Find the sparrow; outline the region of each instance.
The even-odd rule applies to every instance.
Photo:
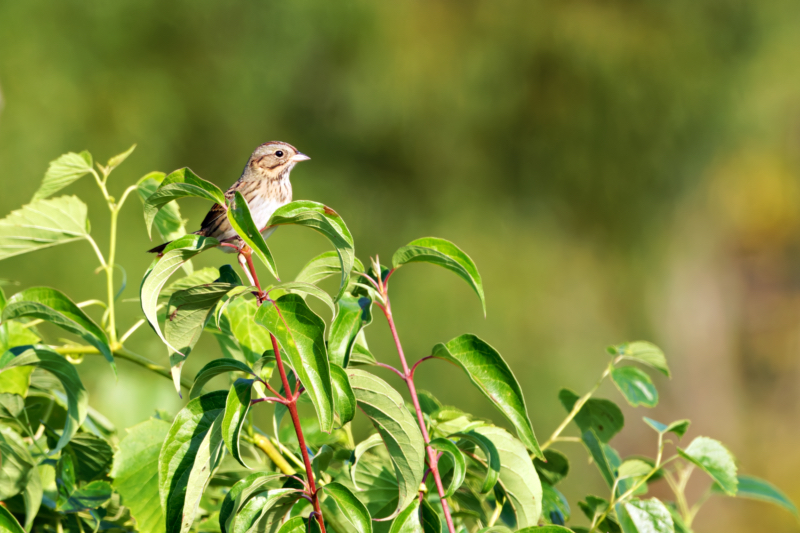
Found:
[[[261,228],[265,238],[269,236],[275,228],[266,228],[267,223],[276,209],[292,201],[292,187],[290,181],[290,172],[297,163],[311,159],[290,144],[278,141],[271,141],[258,146],[249,158],[240,177],[223,195],[230,201],[238,190],[247,202],[257,228]],[[238,237],[228,220],[225,206],[214,204],[204,219],[199,230],[192,234],[215,238],[222,243]],[[148,250],[148,252],[161,254],[170,241]],[[224,251],[234,251],[234,249],[223,248]]]

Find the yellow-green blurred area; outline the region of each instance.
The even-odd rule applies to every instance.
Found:
[[[608,363],[607,344],[647,338],[665,349],[674,377],[653,376],[662,398],[655,410],[624,408],[627,426],[611,443],[624,455],[655,453],[655,434],[640,418],[693,420],[687,438],[705,434],[726,443],[739,461],[740,472],[767,478],[800,502],[800,386],[800,4],[782,0],[630,1],[405,1],[401,2],[21,1],[0,1],[0,212],[4,215],[30,200],[50,161],[66,151],[90,150],[100,162],[137,142],[136,152],[111,176],[112,195],[151,170],[169,171],[186,166],[225,189],[236,179],[253,148],[268,140],[288,141],[313,158],[293,171],[295,198],[317,200],[338,210],[352,231],[360,260],[378,253],[385,264],[395,249],[418,237],[430,235],[452,240],[473,257],[484,279],[488,317],[467,285],[447,271],[419,263],[403,267],[392,279],[392,302],[404,348],[412,361],[429,354],[433,346],[468,331],[498,348],[520,379],[538,438],[545,441],[565,414],[556,396],[561,387],[587,391]],[[120,360],[118,382],[100,357],[78,366],[95,407],[124,429],[162,408],[174,413],[183,405],[169,381]],[[3,287],[7,291],[46,284],[65,291],[77,301],[104,297],[104,277],[88,244],[78,242],[0,262],[0,277],[19,284]],[[792,515],[767,504],[714,497],[695,520],[695,531],[797,531]],[[117,321],[122,332],[139,318],[138,284],[151,259],[139,201],[131,198],[122,214],[119,260],[128,276]],[[449,403],[501,423],[501,417],[456,368],[435,360],[420,367],[417,384]],[[284,279],[290,279],[307,260],[329,247],[323,238],[304,228],[282,228],[269,241]],[[558,445],[572,458],[572,472],[564,487],[579,525],[577,500],[588,493],[608,497],[608,490],[578,443]],[[108,233],[106,208],[90,177],[64,190],[88,202],[93,235],[105,249]],[[366,332],[372,351],[385,363],[398,363],[385,321],[378,315]],[[146,326],[132,336],[129,348],[167,365],[167,350]],[[184,370],[189,377],[220,352],[210,336],[199,343]],[[210,205],[187,199],[180,208],[194,230]],[[235,263],[235,257],[212,250],[196,259],[197,267]],[[697,499],[708,483],[696,472],[688,494]],[[621,396],[607,383],[599,393],[622,404]],[[660,481],[653,493],[669,499],[669,488]],[[54,343],[62,333],[46,329]]]

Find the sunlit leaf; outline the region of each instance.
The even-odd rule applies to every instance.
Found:
[[[237,529],[235,522],[238,512],[242,506],[246,504],[253,495],[259,492],[269,489],[276,489],[280,485],[279,481],[284,475],[266,472],[256,472],[239,481],[226,493],[219,510],[219,522],[222,533],[232,532]]]
[[[733,455],[719,441],[706,437],[697,437],[684,449],[678,448],[678,453],[684,458],[693,463],[707,473],[719,486],[723,492],[731,496],[735,496],[737,492],[737,469]]]
[[[359,407],[370,419],[383,440],[395,470],[399,487],[399,500],[396,513],[402,512],[417,495],[424,471],[424,441],[416,421],[407,408],[402,396],[381,379],[369,373],[355,369],[346,369]]]
[[[10,369],[25,366],[36,366],[52,374],[62,385],[67,397],[67,416],[62,434],[56,446],[51,450],[51,454],[58,452],[67,444],[86,418],[88,403],[88,395],[82,383],[74,366],[61,356],[47,348],[42,346],[32,346],[15,348],[6,352],[0,358],[0,372],[4,372]]]
[[[170,365],[176,390],[180,393],[180,376],[182,367],[198,340],[206,324],[218,302],[235,287],[241,285],[238,277],[229,265],[224,265],[220,270],[220,277],[213,283],[193,287],[176,292],[171,296],[167,308],[167,318],[165,323],[164,332],[168,346],[174,346],[178,350],[170,352]]]
[[[312,284],[294,281],[284,282],[275,285],[269,289],[270,297],[274,299],[272,295],[272,291],[283,291],[296,294],[313,296],[321,301],[330,309],[332,314],[336,314],[336,307],[331,297],[326,292]]]
[[[342,268],[337,251],[327,251],[312,259],[303,267],[295,279],[297,281],[315,284],[334,275],[341,276]],[[353,270],[357,272],[363,272],[364,268],[362,263],[359,259],[354,257],[354,263]]]
[[[35,468],[36,464],[22,438],[9,427],[0,428],[0,456],[2,460],[2,468],[0,468],[0,500],[6,500],[22,492],[27,485],[32,472]]]
[[[674,533],[674,526],[672,518],[669,511],[664,504],[655,498],[647,500],[635,500],[622,504],[617,504],[616,509],[619,523],[623,533]]]
[[[0,506],[0,527],[4,532],[13,533],[25,533],[25,531],[13,515],[4,506]]]
[[[389,533],[420,533],[422,526],[420,523],[419,514],[419,501],[415,498],[403,511],[399,513],[392,523]]]
[[[83,151],[79,153],[69,152],[50,162],[41,185],[34,195],[31,201],[36,201],[50,197],[55,193],[71,184],[92,171],[93,160],[91,154],[87,151]]]
[[[241,192],[237,190],[231,200],[227,212],[227,219],[235,231],[250,248],[268,269],[270,273],[274,278],[279,279],[277,268],[271,252],[263,236],[254,221],[247,202]]]
[[[200,498],[211,474],[218,464],[224,449],[221,432],[221,426],[227,395],[226,391],[215,391],[190,401],[176,416],[164,442],[159,457],[159,491],[161,505],[165,512],[166,533],[186,533],[192,524],[200,502]]]
[[[292,202],[277,209],[268,222],[268,226],[288,225],[288,224],[305,226],[313,229],[324,235],[334,247],[339,258],[341,271],[340,287],[336,300],[342,296],[347,286],[350,275],[355,263],[353,238],[341,217],[332,209],[322,204],[306,200]]]
[[[340,483],[334,482],[325,485],[322,489],[336,504],[349,523],[357,533],[372,533],[372,524],[370,515],[365,505],[345,486]]]
[[[354,418],[356,410],[356,399],[349,381],[348,376],[345,370],[335,364],[331,364],[330,366],[334,397],[334,409],[335,413],[339,418],[339,423],[343,425],[349,422]]]
[[[224,194],[216,185],[200,178],[188,168],[183,168],[170,173],[161,183],[157,190],[147,198],[144,204],[145,221],[148,233],[150,236],[153,222],[160,209],[171,201],[186,197],[197,197],[206,199],[222,206],[226,205]]]
[[[493,426],[484,426],[473,429],[471,433],[477,433],[491,440],[499,453],[501,466],[499,480],[508,497],[516,515],[517,527],[523,528],[536,525],[541,515],[542,509],[542,489],[540,481],[525,445],[503,429]]]
[[[210,361],[197,373],[189,397],[193,399],[201,395],[204,385],[215,377],[228,372],[243,372],[255,377],[253,370],[244,363],[233,359],[225,358],[221,358]]]
[[[506,417],[514,426],[520,439],[537,457],[543,457],[530,422],[521,388],[509,366],[495,349],[474,335],[464,334],[444,344],[437,344],[433,349],[433,356],[441,358],[462,368],[472,382]]]
[[[238,378],[231,387],[227,398],[225,410],[222,422],[222,436],[226,447],[233,457],[241,464],[247,467],[241,456],[239,442],[241,430],[243,425],[246,421],[246,416],[249,409],[252,395],[252,387],[254,380],[250,379]]]
[[[170,424],[162,420],[152,418],[127,430],[127,435],[120,441],[118,450],[114,457],[114,464],[111,474],[114,489],[118,492],[136,520],[137,530],[141,533],[162,533],[165,529],[164,515],[159,498],[158,469],[158,460],[161,447],[170,429]]]
[[[371,308],[372,300],[364,296],[355,296],[346,292],[337,302],[338,310],[331,324],[330,332],[328,336],[328,349],[331,362],[344,368],[348,366],[350,356],[356,342],[356,338],[361,330],[372,322]]]
[[[300,381],[305,388],[316,410],[321,430],[329,433],[333,427],[333,391],[330,370],[324,338],[325,325],[321,318],[312,311],[300,296],[289,294],[279,298],[274,302],[268,301],[262,304],[255,316],[255,321],[275,336],[285,357],[287,357]]]
[[[78,336],[96,348],[107,359],[116,375],[116,367],[106,333],[68,297],[60,291],[45,287],[33,287],[25,290],[13,296],[4,309],[2,315],[2,321],[18,319],[25,317],[42,319],[67,331]]]
[[[631,360],[648,365],[658,370],[670,378],[670,372],[663,351],[655,345],[646,341],[633,341],[635,342],[625,343],[609,347],[608,352],[613,355],[620,356],[624,359]]]
[[[632,366],[624,366],[622,367],[616,367],[611,370],[611,377],[613,382],[631,406],[636,407],[643,405],[647,407],[655,407],[658,402],[658,393],[650,377],[644,371]]]
[[[172,241],[188,233],[185,226],[185,221],[181,216],[179,207],[177,201],[171,201],[161,207],[155,217],[153,222],[156,230],[163,241]],[[151,172],[140,179],[137,183],[137,194],[143,203],[154,193],[165,178],[166,174],[162,172]],[[184,265],[184,270],[186,270],[187,265],[191,265],[191,261],[187,261]],[[189,267],[187,274],[193,273],[193,268]]]
[[[445,438],[437,438],[429,441],[429,446],[442,453],[447,453],[452,458],[453,466],[453,473],[451,482],[445,491],[445,497],[449,497],[453,495],[457,489],[461,486],[464,481],[466,474],[466,462],[463,454],[453,442]]]
[[[132,153],[135,149],[137,145],[133,144],[130,148],[125,151],[110,158],[106,166],[106,172],[109,173],[112,171],[127,159]]]
[[[481,277],[476,266],[470,257],[454,244],[446,240],[432,237],[426,237],[414,241],[396,251],[392,259],[393,268],[397,268],[405,264],[415,262],[425,262],[441,266],[455,273],[469,284],[478,296],[481,302],[484,313],[486,313],[486,306]]]
[[[140,297],[142,309],[148,322],[165,344],[175,352],[179,351],[167,341],[159,326],[157,314],[158,299],[161,289],[169,278],[184,262],[209,248],[216,246],[220,243],[214,239],[193,235],[187,235],[170,243],[165,249],[162,256],[155,259],[144,275],[140,289]]]
[[[0,222],[0,260],[33,251],[86,238],[89,234],[86,205],[75,196],[63,196],[58,198],[38,200],[12,212]]]

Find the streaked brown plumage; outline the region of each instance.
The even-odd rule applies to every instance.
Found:
[[[261,144],[251,155],[240,177],[225,193],[226,199],[230,200],[238,190],[246,199],[255,223],[266,237],[273,231],[266,228],[267,222],[277,208],[292,201],[292,189],[290,181],[290,173],[295,164],[310,158],[287,143],[276,141]],[[214,238],[222,242],[236,239],[236,235],[227,218],[225,208],[215,203],[204,219],[199,230],[195,234]],[[147,251],[160,254],[169,243],[165,243]]]

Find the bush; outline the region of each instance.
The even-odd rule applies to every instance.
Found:
[[[430,237],[416,240],[396,251],[389,267],[375,258],[365,266],[355,257],[353,239],[342,218],[331,208],[312,201],[295,201],[277,209],[267,226],[298,225],[318,231],[334,248],[310,260],[293,281],[280,281],[276,263],[240,194],[227,200],[220,189],[186,169],[146,175],[116,200],[107,190],[109,176],[134,148],[95,168],[90,153],[69,153],[52,162],[33,201],[0,221],[0,259],[78,240],[88,241],[108,279],[105,299],[75,303],[62,291],[45,287],[28,288],[6,299],[0,291],[2,357],[0,361],[0,449],[4,466],[0,479],[0,525],[6,530],[62,531],[221,532],[330,530],[338,532],[566,531],[573,511],[557,487],[570,471],[567,457],[553,447],[563,443],[582,443],[609,489],[606,498],[590,495],[576,504],[591,525],[571,528],[574,532],[686,532],[706,498],[716,494],[765,500],[797,514],[795,506],[777,489],[763,480],[738,474],[733,456],[720,442],[704,436],[680,446],[690,420],[663,423],[644,417],[659,439],[654,457],[622,458],[608,443],[624,426],[623,413],[613,401],[593,397],[600,384],[609,377],[630,406],[654,407],[659,393],[642,367],[670,376],[664,352],[649,342],[630,342],[609,348],[610,360],[595,386],[582,396],[563,388],[558,396],[568,415],[541,446],[536,438],[519,382],[500,354],[485,341],[469,333],[433,347],[430,354],[409,365],[394,325],[389,290],[390,280],[404,264],[419,262],[442,266],[465,280],[485,307],[482,279],[470,257],[449,241]],[[117,373],[116,359],[125,359],[173,380],[178,391],[188,393],[187,404],[173,419],[162,413],[129,429],[120,441],[113,426],[95,411],[72,363],[88,354],[101,354]],[[132,193],[142,198],[147,228],[171,242],[144,274],[139,292],[144,317],[119,336],[115,312],[117,215]],[[223,205],[240,238],[235,244],[246,283],[231,266],[193,270],[191,258],[221,243],[186,231],[175,200],[191,195]],[[415,390],[414,373],[431,357],[451,362],[497,409],[508,430],[441,403],[431,392]],[[74,196],[51,196],[87,174],[92,176],[107,201],[112,238],[104,256],[89,230],[86,205]],[[364,331],[377,311],[388,321],[400,362],[400,369],[378,361],[370,352]],[[169,369],[125,348],[126,339],[147,322],[170,350]],[[221,352],[191,380],[180,373],[203,331],[215,336]],[[707,493],[690,505],[683,490],[695,470],[710,479]],[[80,340],[46,344],[36,325],[47,321]],[[255,426],[250,412],[266,401],[275,404],[271,432]],[[391,369],[407,389],[410,405],[392,385],[370,372],[375,365]],[[674,493],[674,503],[647,497],[649,483],[664,478]],[[365,415],[375,431],[363,442],[354,442],[350,421]],[[261,261],[277,282],[269,286],[260,284],[252,256]],[[333,317],[328,325],[306,301],[310,296],[329,307]],[[99,325],[83,309],[94,304],[105,308]],[[327,277],[339,282],[333,296],[318,286]],[[314,418],[300,418],[298,404],[313,406]],[[228,390],[212,390],[220,375],[228,378]],[[574,423],[578,436],[562,434]],[[169,278],[182,269],[184,276],[168,284]]]

